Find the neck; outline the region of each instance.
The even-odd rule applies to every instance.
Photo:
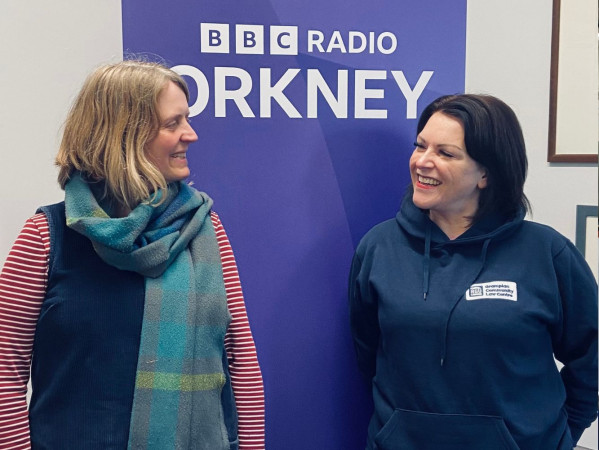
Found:
[[[122,204],[117,200],[111,197],[108,193],[104,179],[92,182],[87,181],[90,188],[99,205],[113,218],[122,218],[128,216],[131,211],[131,209]]]
[[[117,205],[114,210],[115,216],[116,218],[120,218],[127,217],[131,211],[132,210],[123,205]]]
[[[429,215],[430,219],[447,235],[450,240],[454,240],[470,228],[472,224],[470,217],[460,215],[456,216],[449,215],[433,211],[429,211]]]
[[[131,211],[131,209],[115,200],[104,199],[99,201],[100,206],[105,210],[110,217],[115,218],[120,218],[127,217]]]

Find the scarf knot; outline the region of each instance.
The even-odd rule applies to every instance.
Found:
[[[179,254],[188,247],[189,243],[200,231],[206,221],[210,221],[209,215],[213,202],[207,194],[200,192],[181,182],[171,183],[168,187],[165,200],[156,206],[165,192],[159,191],[153,203],[145,202],[140,204],[124,218],[113,218],[109,216],[101,202],[97,200],[82,174],[76,173],[65,187],[65,206],[68,226],[91,240],[98,255],[107,263],[122,270],[133,271],[145,276],[154,278],[160,276]]]

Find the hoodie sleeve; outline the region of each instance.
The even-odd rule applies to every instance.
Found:
[[[377,303],[374,293],[370,288],[368,277],[368,271],[357,251],[353,258],[349,280],[349,301],[350,327],[357,356],[358,366],[363,376],[370,382],[375,375],[376,367],[376,357],[380,331],[378,326]]]
[[[597,417],[598,395],[597,363],[598,341],[597,319],[598,315],[597,284],[587,263],[570,241],[553,257],[560,291],[562,310],[562,328],[558,341],[554,343],[554,354],[559,361],[564,364],[561,374],[566,390],[566,410],[568,414],[568,421],[574,442],[578,441],[583,432]]]

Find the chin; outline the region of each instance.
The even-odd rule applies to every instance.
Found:
[[[421,209],[430,209],[430,202],[417,198],[420,196],[416,195],[412,195],[412,200],[415,206]]]
[[[190,172],[188,170],[186,173],[178,174],[172,174],[169,176],[165,176],[165,181],[166,179],[167,183],[171,183],[185,180],[187,178],[190,176]]]

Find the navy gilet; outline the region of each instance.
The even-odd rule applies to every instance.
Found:
[[[117,269],[103,262],[96,254],[90,240],[66,226],[64,202],[40,208],[48,219],[50,234],[50,254],[47,291],[35,332],[31,378],[33,390],[29,413],[32,449],[122,450],[127,447],[144,305],[144,277],[136,273]]]
[[[90,240],[66,226],[64,202],[38,209],[46,215],[49,224],[50,252],[47,290],[36,328],[31,372],[32,394],[29,410],[29,416],[32,448],[48,450],[123,450],[127,448],[145,300],[145,278],[137,273],[117,269],[101,260],[94,250]],[[225,424],[233,450],[238,449],[237,432],[237,411],[229,373],[226,353],[223,351],[223,367],[226,380],[221,396]]]

